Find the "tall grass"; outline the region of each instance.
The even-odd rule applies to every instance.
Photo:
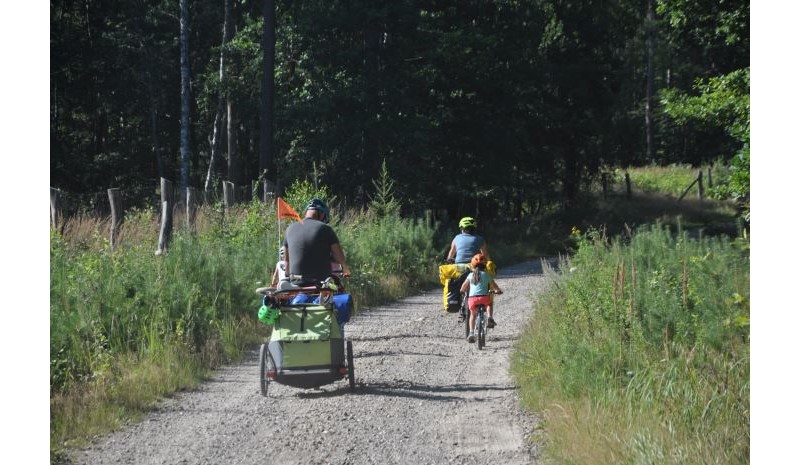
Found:
[[[511,366],[527,407],[543,414],[548,438],[544,457],[549,463],[712,464],[749,463],[749,261],[743,244],[723,238],[690,239],[683,231],[675,234],[660,225],[643,229],[627,241],[606,239],[596,232],[574,234],[580,248],[561,274],[549,273],[553,286],[539,299],[536,313],[517,345]]]
[[[707,175],[709,167],[696,168],[689,165],[674,164],[666,166],[660,166],[654,165],[627,169],[633,186],[643,191],[678,197],[683,193],[698,176],[698,170],[703,171],[705,189],[709,188]],[[712,182],[716,181],[718,183],[729,176],[728,170],[723,163],[717,163],[711,168],[712,176]],[[621,182],[621,172],[615,177]],[[691,192],[696,192],[697,187],[693,187]]]
[[[261,302],[253,290],[269,281],[277,259],[278,233],[274,208],[255,202],[224,213],[219,206],[207,207],[198,212],[197,231],[191,234],[178,218],[168,253],[156,257],[158,230],[156,213],[142,209],[127,213],[120,235],[120,247],[112,251],[107,240],[108,220],[79,217],[68,221],[63,234],[53,231],[50,240],[51,330],[51,451],[115,428],[128,419],[136,417],[162,395],[195,386],[212,369],[222,363],[237,360],[247,345],[263,340],[270,330],[257,322],[256,311]],[[336,219],[334,224],[354,275],[348,284],[358,308],[412,293],[420,286],[435,285],[433,238],[435,226],[418,220],[376,216],[366,211],[350,213]]]

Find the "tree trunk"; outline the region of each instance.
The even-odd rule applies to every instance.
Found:
[[[240,174],[240,163],[238,149],[238,121],[236,117],[234,105],[231,98],[227,99],[227,130],[228,152],[228,179],[236,185],[241,185]]]
[[[180,55],[181,77],[181,112],[180,135],[181,171],[181,192],[185,192],[185,190],[188,186],[190,155],[189,137],[190,113],[190,76],[188,42],[189,23],[188,0],[180,0]]]
[[[365,180],[377,178],[380,164],[378,153],[376,130],[378,107],[378,82],[380,31],[377,20],[368,15],[364,33],[364,93],[365,97],[364,106],[365,117],[363,127],[363,156],[362,167],[366,172]]]
[[[647,4],[646,25],[647,70],[645,123],[646,137],[646,157],[648,162],[653,163],[655,158],[654,141],[653,114],[655,86],[654,83],[654,64],[653,62],[655,46],[655,35],[654,0],[648,0]]]
[[[576,204],[579,194],[582,171],[584,167],[581,161],[581,157],[579,153],[580,147],[580,142],[576,141],[567,134],[565,132],[562,137],[565,147],[563,150],[563,171],[560,176],[562,185],[562,200],[564,209],[572,208]]]
[[[263,15],[264,22],[263,39],[263,63],[262,100],[260,134],[259,176],[268,173],[269,179],[275,180],[274,165],[274,158],[272,149],[274,125],[274,84],[275,62],[275,30],[276,26],[275,19],[275,0],[265,0]]]
[[[152,70],[149,70],[147,80],[148,92],[150,95],[151,110],[150,133],[151,143],[153,155],[155,159],[157,168],[157,174],[159,178],[164,177],[163,164],[161,154],[160,144],[158,136],[158,104],[157,97],[155,93],[155,87],[153,84],[153,79]]]
[[[217,106],[210,144],[210,157],[208,170],[204,186],[204,191],[209,194],[211,186],[211,181],[216,161],[219,157],[219,152],[221,147],[222,133],[222,126],[225,119],[224,113],[225,107],[225,97],[222,89],[226,80],[225,65],[225,46],[230,41],[232,25],[231,18],[231,0],[224,0],[224,7],[223,34],[220,52],[219,71],[220,89],[218,93],[218,99]]]

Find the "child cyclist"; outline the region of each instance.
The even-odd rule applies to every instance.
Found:
[[[461,293],[469,291],[468,303],[470,312],[469,325],[470,331],[467,339],[470,343],[475,342],[474,328],[475,326],[475,316],[477,312],[477,305],[482,304],[486,306],[488,318],[487,327],[492,328],[496,325],[492,315],[492,301],[489,290],[493,290],[497,294],[502,294],[502,291],[492,276],[486,270],[487,257],[482,253],[475,254],[471,261],[472,271],[467,277],[461,287]]]

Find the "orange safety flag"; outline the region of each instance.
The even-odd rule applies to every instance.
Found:
[[[285,202],[282,198],[278,197],[277,200],[277,210],[279,219],[289,218],[294,219],[298,221],[302,221],[300,216],[289,204]]]

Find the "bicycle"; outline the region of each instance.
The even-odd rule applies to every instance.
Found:
[[[475,320],[475,330],[478,349],[481,350],[486,344],[486,335],[488,331],[488,318],[486,315],[486,306],[483,304],[478,304]],[[466,326],[467,337],[469,334],[469,319],[467,318],[465,326]],[[490,295],[494,294],[498,294],[498,292],[490,291]]]

